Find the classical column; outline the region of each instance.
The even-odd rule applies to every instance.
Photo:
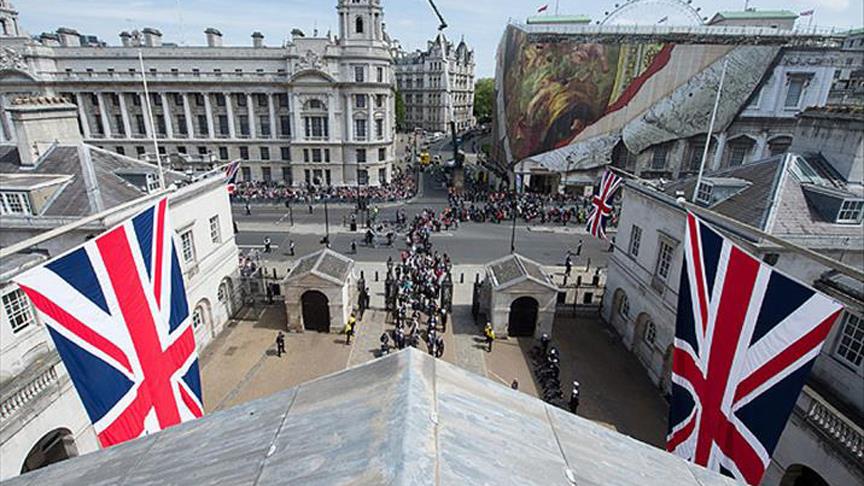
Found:
[[[766,157],[766,150],[768,147],[768,136],[767,132],[763,131],[758,134],[755,148],[752,160],[750,161],[756,161],[761,160]]]
[[[268,104],[268,112],[270,128],[270,138],[277,138],[277,130],[274,101],[272,92],[267,94]]]
[[[152,105],[148,111],[148,101],[146,97],[142,92],[138,94],[140,101],[141,106],[144,120],[146,137],[149,138],[153,138],[154,128],[151,124],[152,110]]]
[[[8,105],[7,99],[5,95],[0,95],[0,141],[12,141],[13,135],[12,133],[13,129],[12,125],[8,121],[7,116],[8,112],[6,108]]]
[[[256,135],[257,132],[256,127],[255,113],[252,94],[246,94],[247,104],[247,114],[249,121],[249,136],[253,139],[257,138]]]
[[[366,137],[369,142],[375,140],[373,127],[374,123],[373,95],[369,94],[370,95],[363,95],[367,97],[367,137]]]
[[[289,107],[294,124],[292,131],[294,140],[300,141],[305,139],[305,135],[300,114],[301,109],[299,97],[297,94],[292,93],[290,100]]]
[[[723,156],[725,151],[727,138],[727,134],[725,131],[717,134],[717,140],[715,148],[714,158],[711,166],[711,170],[718,170],[722,164]]]
[[[346,110],[345,108],[347,124],[346,125],[346,132],[343,139],[347,142],[353,142],[355,138],[354,130],[353,109],[353,104],[354,100],[352,94],[347,94],[344,98],[345,102]]]
[[[328,141],[335,140],[335,129],[336,125],[335,112],[336,114],[335,98],[332,93],[328,93],[327,97],[328,121]]]
[[[194,125],[188,95],[188,93],[182,93],[181,98],[182,96],[183,109],[186,120],[187,139],[188,138],[192,139],[195,138]]]
[[[227,115],[229,134],[229,138],[234,139],[236,138],[235,126],[234,121],[234,113],[232,103],[232,99],[231,93],[223,93],[224,98],[225,96]]]
[[[99,108],[100,116],[102,124],[104,136],[106,138],[112,138],[110,122],[105,105],[105,100],[102,92],[98,92],[97,97]]]
[[[124,133],[127,139],[131,139],[132,137],[131,125],[128,111],[126,103],[126,93],[120,92],[118,96]]]
[[[91,136],[89,124],[84,107],[83,98],[80,93],[76,93],[75,95],[79,118],[81,125],[83,137],[90,140]]]
[[[207,138],[216,138],[214,127],[214,122],[211,103],[210,100],[210,93],[203,93],[203,96],[207,121],[207,125],[208,131]]]
[[[163,115],[166,127],[166,137],[170,139],[174,138],[173,127],[173,123],[172,116],[170,108],[169,100],[165,93],[158,93],[161,98],[163,107]]]

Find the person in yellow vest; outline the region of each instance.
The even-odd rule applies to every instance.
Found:
[[[484,329],[484,333],[486,341],[488,347],[486,352],[491,352],[493,343],[495,336],[494,330],[491,323],[488,321]]]
[[[351,339],[354,335],[357,321],[354,312],[352,312],[346,324],[344,331],[346,335],[346,345],[351,345]]]

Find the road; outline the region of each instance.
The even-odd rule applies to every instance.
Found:
[[[242,205],[234,205],[234,218],[241,230],[237,235],[237,243],[242,249],[262,247],[264,238],[269,236],[275,245],[273,259],[287,259],[288,240],[293,240],[296,245],[296,255],[304,255],[320,249],[325,230],[323,204],[317,204],[312,215],[304,204],[292,207],[294,227],[291,226],[291,216],[283,205],[252,205],[252,215],[246,215]],[[560,225],[545,227],[530,226],[521,221],[517,223],[515,243],[517,252],[546,265],[562,265],[567,249],[574,251],[580,239],[584,241],[581,255],[574,258],[574,265],[585,265],[590,257],[592,266],[605,266],[608,255],[608,244],[593,238],[571,225],[564,229]],[[482,264],[509,254],[512,228],[510,221],[499,224],[489,223],[463,223],[455,230],[433,234],[433,245],[437,251],[446,252],[456,264]],[[397,238],[392,248],[368,248],[359,244],[363,239],[363,228],[351,235],[342,224],[353,210],[350,204],[328,205],[332,248],[359,261],[383,261],[392,255],[395,260],[404,244],[402,237]],[[447,191],[441,184],[425,173],[421,180],[422,190],[414,200],[403,204],[391,204],[382,208],[379,217],[385,220],[394,219],[396,208],[405,208],[409,219],[426,207],[438,211],[447,206]],[[358,254],[350,254],[351,239],[358,241]]]

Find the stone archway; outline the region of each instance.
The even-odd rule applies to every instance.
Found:
[[[672,372],[674,348],[674,344],[669,344],[664,354],[663,361],[663,369],[660,380],[659,387],[665,394],[671,394],[672,386],[671,376]]]
[[[824,479],[814,470],[807,466],[799,464],[795,464],[787,468],[780,482],[780,486],[829,486],[829,483]]]
[[[227,319],[229,319],[233,316],[234,310],[234,287],[231,278],[227,277],[222,280],[217,291],[217,297],[219,304]]]
[[[308,290],[301,297],[302,314],[304,329],[313,331],[324,332],[326,333],[330,331],[330,323],[329,300],[327,296],[321,292],[316,290]]]
[[[619,288],[614,291],[610,317],[610,321],[614,329],[623,334],[626,328],[626,324],[630,321],[630,306],[629,297],[623,289]]]
[[[23,464],[21,470],[21,474],[59,462],[78,455],[77,447],[75,444],[74,438],[70,430],[65,428],[59,428],[51,431],[46,434],[32,447]]]
[[[651,370],[652,366],[654,350],[654,344],[656,337],[656,326],[649,314],[643,312],[637,317],[635,325],[632,343],[632,350],[637,357],[645,365],[647,369]]]
[[[532,297],[527,296],[516,299],[511,303],[508,322],[508,336],[513,337],[533,337],[536,329],[539,306],[538,301]]]
[[[193,309],[192,318],[193,329],[196,335],[201,335],[208,334],[212,337],[216,334],[213,326],[213,322],[210,303],[206,298],[198,301]]]

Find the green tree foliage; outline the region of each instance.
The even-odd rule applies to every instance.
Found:
[[[399,90],[396,90],[395,97],[395,108],[396,124],[397,130],[403,130],[405,126],[405,105],[402,94]]]
[[[482,78],[477,80],[475,84],[474,105],[474,114],[477,119],[478,123],[488,123],[492,121],[493,108],[494,86],[494,79],[490,78]]]

